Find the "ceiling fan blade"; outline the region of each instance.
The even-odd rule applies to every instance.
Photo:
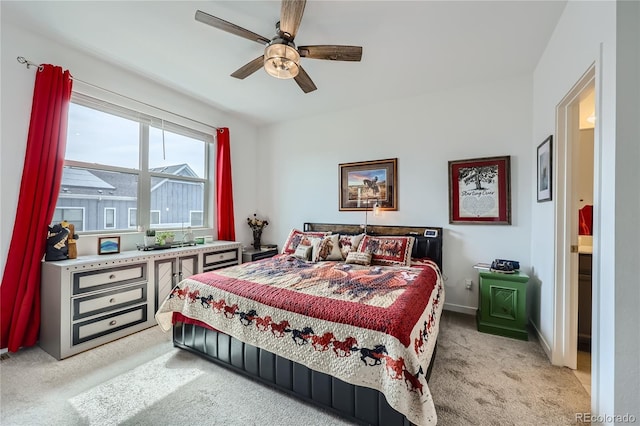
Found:
[[[280,33],[289,33],[291,41],[293,40],[299,28],[306,3],[306,0],[283,0],[281,8],[280,27]]]
[[[299,86],[304,92],[304,93],[308,93],[313,91],[317,89],[317,88],[304,69],[299,65],[299,71],[298,75],[294,78],[296,82]]]
[[[251,61],[240,68],[230,75],[239,79],[243,79],[247,77],[255,72],[264,66],[264,55],[263,55]]]
[[[250,40],[255,41],[263,45],[268,44],[271,40],[267,38],[243,28],[217,17],[211,15],[200,10],[196,10],[195,19],[200,22],[207,24],[213,27]]]
[[[345,61],[360,61],[362,56],[362,47],[358,46],[328,45],[316,45],[314,46],[299,46],[298,51],[301,57],[304,57],[316,59],[330,60]]]

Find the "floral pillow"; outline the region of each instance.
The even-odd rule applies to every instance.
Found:
[[[312,260],[313,262],[334,260],[342,261],[343,259],[339,244],[339,234],[334,234],[322,238],[318,244],[314,244],[313,249]]]
[[[284,244],[282,251],[283,254],[293,254],[300,243],[304,237],[312,237],[321,238],[329,234],[325,232],[304,232],[297,229],[292,229]]]
[[[349,252],[353,252],[357,251],[358,246],[360,242],[364,236],[364,234],[360,234],[356,235],[340,235],[339,239],[339,243],[342,256],[343,259],[346,259]]]
[[[411,255],[414,242],[414,237],[406,236],[379,236],[373,237],[365,234],[358,247],[358,252],[370,253],[372,256],[371,263],[374,265],[411,266]]]

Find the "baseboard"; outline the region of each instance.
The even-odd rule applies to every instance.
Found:
[[[532,326],[535,331],[537,337],[540,344],[547,356],[550,361],[552,360],[551,348],[550,346],[536,325],[533,321],[529,321],[529,324]]]
[[[469,315],[476,315],[477,309],[477,307],[472,307],[454,304],[449,303],[445,303],[443,307],[444,310],[452,311]]]

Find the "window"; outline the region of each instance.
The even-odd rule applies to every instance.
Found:
[[[160,211],[158,210],[151,210],[150,213],[151,221],[150,219],[150,224],[152,225],[156,225],[160,224]]]
[[[59,223],[63,221],[66,221],[74,225],[75,232],[79,232],[84,231],[84,208],[80,207],[56,207],[53,218],[52,223]]]
[[[201,211],[191,211],[190,214],[190,226],[194,227],[198,227],[203,226],[203,212]]]
[[[107,229],[115,229],[116,227],[116,209],[112,207],[108,207],[104,209],[104,228]]]
[[[129,230],[139,227],[178,228],[188,225],[207,227],[208,199],[213,173],[208,166],[213,149],[213,136],[139,112],[73,92],[69,110],[67,144],[62,181],[54,223],[63,214],[83,214],[73,220],[82,226],[76,226],[76,231]],[[197,225],[193,225],[192,211],[202,212]]]
[[[137,228],[137,209],[135,208],[128,208],[128,227],[131,228]]]

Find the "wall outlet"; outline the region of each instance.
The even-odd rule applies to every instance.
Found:
[[[471,290],[472,289],[472,285],[473,283],[472,279],[465,279],[465,286],[467,290]]]

